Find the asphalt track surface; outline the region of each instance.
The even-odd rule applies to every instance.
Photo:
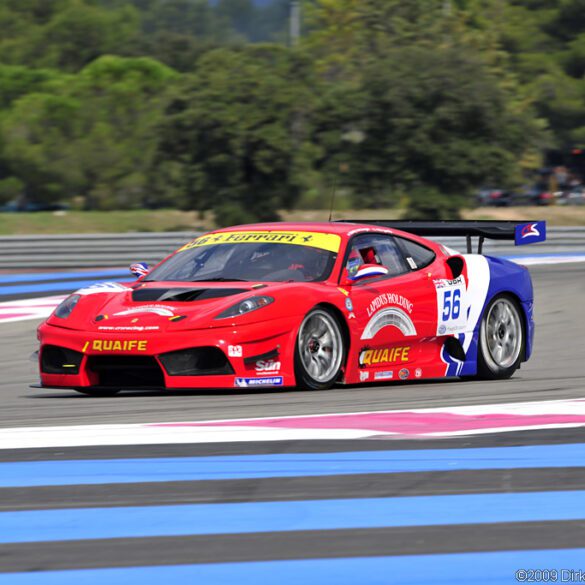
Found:
[[[289,441],[285,442],[22,449],[0,444],[0,478],[10,478],[12,487],[0,487],[0,585],[95,583],[277,583],[362,584],[369,583],[515,583],[517,569],[547,569],[560,571],[552,582],[585,582],[585,429],[568,428],[434,440]],[[27,358],[35,348],[34,321],[6,324],[0,328],[1,407],[0,426],[7,427],[199,420],[518,402],[585,397],[585,265],[577,264],[531,268],[536,291],[537,336],[534,356],[511,380],[496,382],[428,382],[341,388],[325,392],[255,392],[125,393],[112,398],[91,398],[73,392],[32,389],[27,386],[36,380],[35,365]],[[261,458],[268,455],[286,462],[299,458],[299,474],[293,477],[239,478],[175,482],[169,475],[156,482],[108,483],[104,480],[82,485],[44,485],[27,480],[49,472],[58,475],[71,460],[84,465],[151,460],[153,468],[168,457],[180,465],[214,464],[239,473],[240,457]],[[352,461],[373,455],[390,462],[398,451],[444,460],[444,470],[428,472],[351,473]],[[562,468],[548,466],[524,469],[502,469],[502,459],[519,447],[545,452],[550,446],[575,451],[583,466]],[[303,457],[322,456],[323,465],[339,465],[339,475],[311,477],[303,473]],[[449,470],[463,450],[484,462],[484,470]]]
[[[126,392],[112,398],[91,398],[72,391],[30,389],[29,385],[38,381],[35,363],[30,361],[30,356],[36,349],[35,320],[0,325],[0,359],[2,407],[0,411],[0,427],[83,424],[95,424],[200,420],[368,411],[572,398],[585,397],[585,263],[531,268],[535,289],[535,318],[537,326],[534,355],[510,380],[493,382],[445,381],[399,383],[353,387],[341,387],[324,392],[275,391],[257,391],[215,390],[180,393]]]

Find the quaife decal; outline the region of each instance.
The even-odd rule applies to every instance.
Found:
[[[460,275],[457,279],[451,280],[444,279],[434,280],[437,297],[437,305],[438,309],[437,320],[437,335],[443,335],[457,333],[465,330],[467,323],[467,297],[464,277]]]
[[[409,346],[400,346],[396,347],[379,349],[363,348],[360,353],[359,358],[359,367],[386,365],[390,364],[405,363],[409,361],[409,352],[412,348]]]
[[[97,339],[95,340],[85,342],[82,351],[84,353],[89,349],[94,352],[141,351],[147,351],[148,341],[146,340],[101,340]]]
[[[393,377],[393,371],[383,371],[379,372],[375,372],[374,377],[377,380],[381,380],[392,379]]]
[[[280,361],[268,360],[258,360],[256,364],[255,370],[257,374],[264,375],[276,374],[280,371],[281,365]]]
[[[283,386],[283,376],[275,376],[277,377],[253,378],[236,378],[233,384],[237,387],[244,387],[267,386]]]
[[[283,231],[243,231],[239,232],[222,232],[209,234],[198,238],[190,242],[181,248],[179,252],[202,246],[222,244],[270,243],[287,244],[291,244],[318,248],[334,252],[338,252],[340,247],[341,239],[339,235],[313,232]]]

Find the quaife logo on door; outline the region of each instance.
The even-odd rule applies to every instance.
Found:
[[[362,368],[368,366],[380,366],[392,364],[407,363],[409,359],[410,346],[399,346],[390,348],[373,349],[366,347],[361,350],[359,358],[359,367]]]

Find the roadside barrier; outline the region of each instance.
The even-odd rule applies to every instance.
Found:
[[[185,243],[200,234],[196,232],[169,232],[164,233],[88,234],[60,235],[36,235],[4,236],[0,237],[0,270],[88,268],[101,267],[122,267],[135,262],[143,261],[153,265]],[[515,247],[508,242],[486,240],[483,250],[485,254],[506,255],[529,255],[585,253],[585,227],[549,228],[546,242],[530,246]],[[438,240],[450,247],[464,252],[466,247],[465,238],[443,238]]]

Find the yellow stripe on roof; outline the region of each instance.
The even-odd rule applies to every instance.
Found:
[[[287,231],[239,231],[235,232],[222,232],[209,234],[195,239],[181,248],[179,252],[202,246],[221,244],[271,243],[299,245],[317,248],[333,252],[338,252],[341,244],[341,237],[336,234],[313,232]]]

